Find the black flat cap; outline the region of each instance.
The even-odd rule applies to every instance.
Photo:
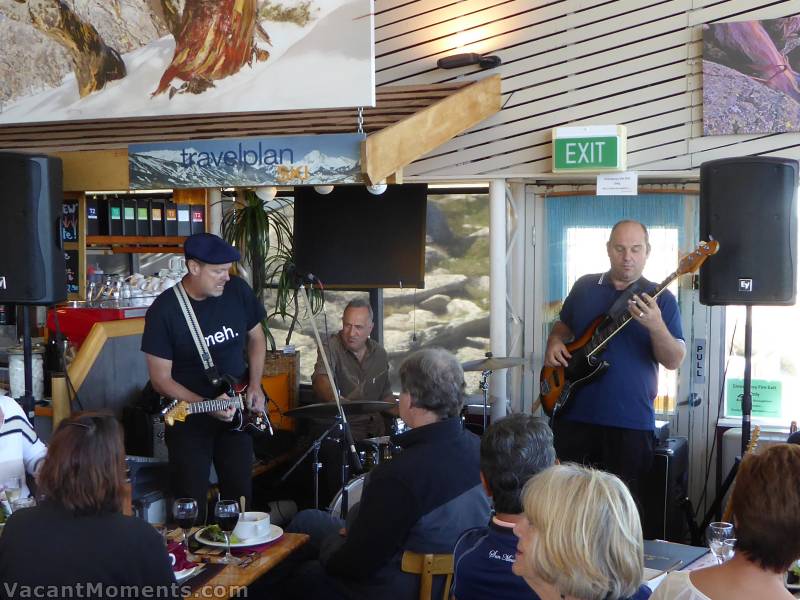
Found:
[[[240,252],[217,235],[205,232],[192,235],[185,240],[184,245],[184,251],[186,259],[195,259],[208,264],[223,264],[236,262],[240,260]]]

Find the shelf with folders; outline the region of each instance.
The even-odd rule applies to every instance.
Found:
[[[182,253],[186,236],[121,236],[89,235],[86,239],[86,246],[103,247],[109,247],[113,253]]]

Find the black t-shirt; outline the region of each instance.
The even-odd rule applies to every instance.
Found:
[[[247,332],[258,324],[265,316],[265,309],[246,282],[233,275],[225,286],[221,296],[207,298],[201,301],[189,299],[215,364],[220,374],[241,378],[247,370],[246,359]],[[143,352],[172,361],[172,378],[190,390],[204,397],[215,397],[218,393],[205,376],[202,363],[174,291],[169,288],[158,297],[147,311],[141,346]]]

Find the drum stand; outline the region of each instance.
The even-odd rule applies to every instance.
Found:
[[[481,378],[479,386],[482,391],[483,395],[483,434],[487,427],[487,412],[488,402],[489,380],[492,374],[493,370],[483,370],[481,373]]]
[[[291,474],[303,461],[310,453],[313,453],[312,462],[313,485],[314,491],[314,507],[319,509],[319,472],[322,466],[319,460],[319,451],[323,440],[330,436],[331,432],[340,426],[340,422],[337,416],[337,420],[317,438],[312,443],[309,447],[280,479],[281,483],[285,482]]]

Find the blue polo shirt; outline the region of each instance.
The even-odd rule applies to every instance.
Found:
[[[658,364],[654,355],[649,333],[640,323],[631,320],[608,344],[602,358],[610,363],[610,368],[596,379],[575,392],[570,407],[561,415],[563,419],[599,425],[641,430],[654,430],[653,401],[657,394]],[[559,318],[578,338],[598,316],[604,315],[623,292],[614,288],[609,276],[605,273],[586,275],[576,281],[564,303]],[[675,338],[684,340],[676,298],[671,292],[665,291],[656,299],[665,324]],[[651,282],[642,279],[643,290],[653,290],[656,286]]]
[[[489,598],[502,598],[506,600],[539,600],[539,596],[534,592],[523,578],[513,573],[511,569],[516,557],[518,539],[511,528],[497,523],[492,519],[487,527],[480,527],[466,530],[457,541],[454,551],[454,574],[452,594],[456,600],[483,600]]]

